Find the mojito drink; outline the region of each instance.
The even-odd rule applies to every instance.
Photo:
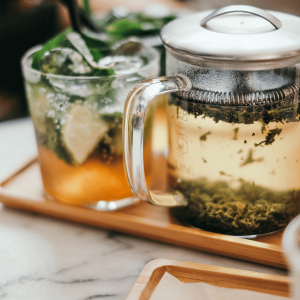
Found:
[[[72,39],[69,40],[66,33],[60,37],[60,40],[48,42],[48,47],[37,47],[27,52],[22,61],[23,72],[30,113],[35,127],[44,189],[47,196],[68,204],[83,205],[83,204],[96,204],[98,201],[113,201],[133,196],[123,168],[122,119],[124,102],[128,93],[139,81],[159,75],[159,56],[155,50],[136,44],[139,49],[134,49],[134,43],[126,42],[110,49],[107,45],[104,51],[102,42],[95,42],[102,45],[102,47],[91,48],[91,42],[79,36],[80,43],[85,43],[82,53]],[[147,126],[144,133],[145,161],[150,161],[147,156],[151,155],[151,113],[148,111]],[[149,171],[150,164],[145,164],[146,175],[151,173]],[[89,53],[94,61],[89,61]],[[52,49],[49,49],[49,43],[52,42]]]

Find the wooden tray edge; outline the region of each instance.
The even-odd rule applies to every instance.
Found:
[[[218,286],[222,286],[230,288],[248,289],[258,292],[266,293],[279,296],[290,297],[289,288],[290,284],[289,277],[236,269],[214,266],[178,261],[163,259],[156,259],[146,264],[136,281],[126,299],[127,300],[149,300],[156,287],[166,271],[168,272],[180,280],[186,282],[206,282]]]
[[[4,190],[3,185],[4,185],[9,181],[18,175],[31,165],[36,162],[38,162],[38,158],[36,154],[34,154],[27,158],[19,167],[15,168],[14,168],[7,174],[2,178],[0,178],[0,189]]]
[[[43,214],[49,216],[107,229],[119,231],[176,245],[218,254],[281,268],[287,269],[288,267],[280,247],[257,241],[247,240],[226,236],[226,245],[224,245],[224,238],[218,234],[209,233],[204,231],[195,231],[194,229],[174,224],[168,224],[168,232],[164,233],[162,229],[166,227],[166,224],[156,220],[149,219],[145,222],[142,222],[141,217],[135,216],[129,219],[125,225],[124,220],[129,217],[121,211],[107,212],[102,212],[74,206],[70,206],[55,202],[49,201],[46,207],[44,203],[6,190],[3,185],[15,177],[32,164],[38,160],[36,158],[29,160],[14,173],[6,177],[0,184],[0,201],[6,206],[14,208]],[[118,222],[112,221],[112,214]]]

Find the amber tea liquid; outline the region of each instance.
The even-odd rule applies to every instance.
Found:
[[[113,201],[129,197],[133,195],[125,175],[123,163],[123,156],[121,155],[113,161],[103,160],[103,157],[95,150],[83,164],[79,165],[70,165],[59,158],[54,152],[39,144],[38,146],[39,152],[39,159],[43,182],[45,192],[53,198],[65,203],[74,205],[93,204],[100,200],[105,201]],[[145,145],[144,156],[145,154],[145,162],[149,162],[145,166],[148,175],[147,179],[151,178],[149,165],[151,152],[151,141]]]
[[[243,235],[269,232],[279,229],[293,217],[300,212],[300,137],[300,125],[296,118],[292,122],[271,122],[266,124],[261,120],[254,120],[252,124],[234,123],[229,123],[223,120],[217,120],[204,114],[195,117],[192,106],[188,109],[188,102],[172,97],[167,109],[169,126],[169,143],[170,149],[168,163],[169,185],[184,193],[190,201],[189,208],[181,208],[175,209],[176,213],[183,221],[207,230],[238,235]],[[276,222],[276,218],[281,221],[278,227],[266,224]],[[270,218],[272,210],[282,216]],[[211,107],[210,112],[217,109],[217,107]],[[297,109],[298,103],[290,109]],[[257,221],[260,217],[264,221]],[[292,115],[297,118],[297,113]],[[282,201],[278,200],[282,195]],[[243,213],[245,220],[241,217]],[[248,230],[247,226],[252,228]],[[285,223],[282,219],[286,219]]]

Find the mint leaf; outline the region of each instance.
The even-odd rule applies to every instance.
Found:
[[[86,35],[87,34],[82,34],[81,37],[84,41],[86,45],[93,57],[95,62],[98,62],[100,58],[101,58],[110,54],[111,50],[111,46],[109,42],[105,40],[97,39],[95,39],[91,37]]]
[[[114,22],[113,23],[108,25],[105,29],[108,34],[114,37],[120,38],[124,36],[136,35],[138,36],[142,34],[143,30],[140,23],[138,21],[134,20],[123,19],[119,19]]]
[[[115,73],[113,69],[95,69],[92,74],[92,76],[107,76],[114,75]]]
[[[67,37],[67,34],[73,31],[71,28],[64,31],[47,42],[43,45],[42,49],[38,51],[34,54],[32,64],[32,68],[39,70],[40,68],[40,63],[45,53],[59,47],[64,47],[73,49],[77,51]],[[106,41],[98,40],[93,39],[84,35],[81,35],[82,40],[84,41],[92,56],[94,61],[98,63],[99,59],[108,54],[110,51],[109,45]],[[109,76],[115,74],[112,69],[95,69],[90,76]],[[66,75],[65,73],[61,75]]]
[[[90,48],[89,50],[91,54],[92,55],[95,62],[98,62],[103,56],[99,50],[99,49],[94,48]]]
[[[109,44],[107,41],[96,39],[94,39],[86,35],[82,34],[81,36],[82,38],[85,42],[87,47],[90,48],[95,48],[99,49],[103,48],[105,49],[109,48],[110,45]]]
[[[159,33],[162,27],[170,21],[177,17],[174,15],[170,15],[166,17],[162,18],[154,18],[146,15],[142,13],[131,13],[128,17],[120,19],[115,20],[115,19],[110,20],[106,23],[105,30],[107,34],[115,38],[122,38],[134,35],[135,36],[154,35]]]
[[[72,31],[71,27],[53,38],[44,44],[41,50],[38,51],[34,54],[32,64],[32,68],[39,70],[41,60],[44,55],[45,52],[50,51],[55,48],[60,47],[69,47],[73,48],[69,41],[67,40],[66,35],[66,34]]]

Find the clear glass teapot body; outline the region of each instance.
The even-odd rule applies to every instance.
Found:
[[[300,147],[299,98],[299,65],[274,70],[252,71],[238,71],[201,68],[180,61],[169,54],[167,62],[168,74],[182,73],[190,78],[193,86],[190,91],[170,94],[167,107],[169,138],[168,177],[170,187],[183,193],[188,200],[188,206],[174,208],[173,212],[180,221],[190,225],[211,231],[236,235],[248,235],[269,233],[281,229],[295,216],[300,213]]]
[[[140,84],[129,94],[125,107],[126,114],[123,125],[123,136],[127,176],[133,191],[141,198],[153,204],[173,207],[171,211],[176,218],[184,224],[215,232],[239,236],[248,236],[273,232],[284,228],[300,211],[300,149],[299,96],[300,64],[282,68],[262,70],[231,70],[227,68],[209,68],[185,62],[175,57],[168,51],[167,56],[167,77],[149,80]],[[148,104],[155,95],[170,93],[167,106],[169,141],[168,168],[168,177],[169,191],[164,193],[148,190],[143,177],[143,158],[141,149],[142,143],[143,117]]]

